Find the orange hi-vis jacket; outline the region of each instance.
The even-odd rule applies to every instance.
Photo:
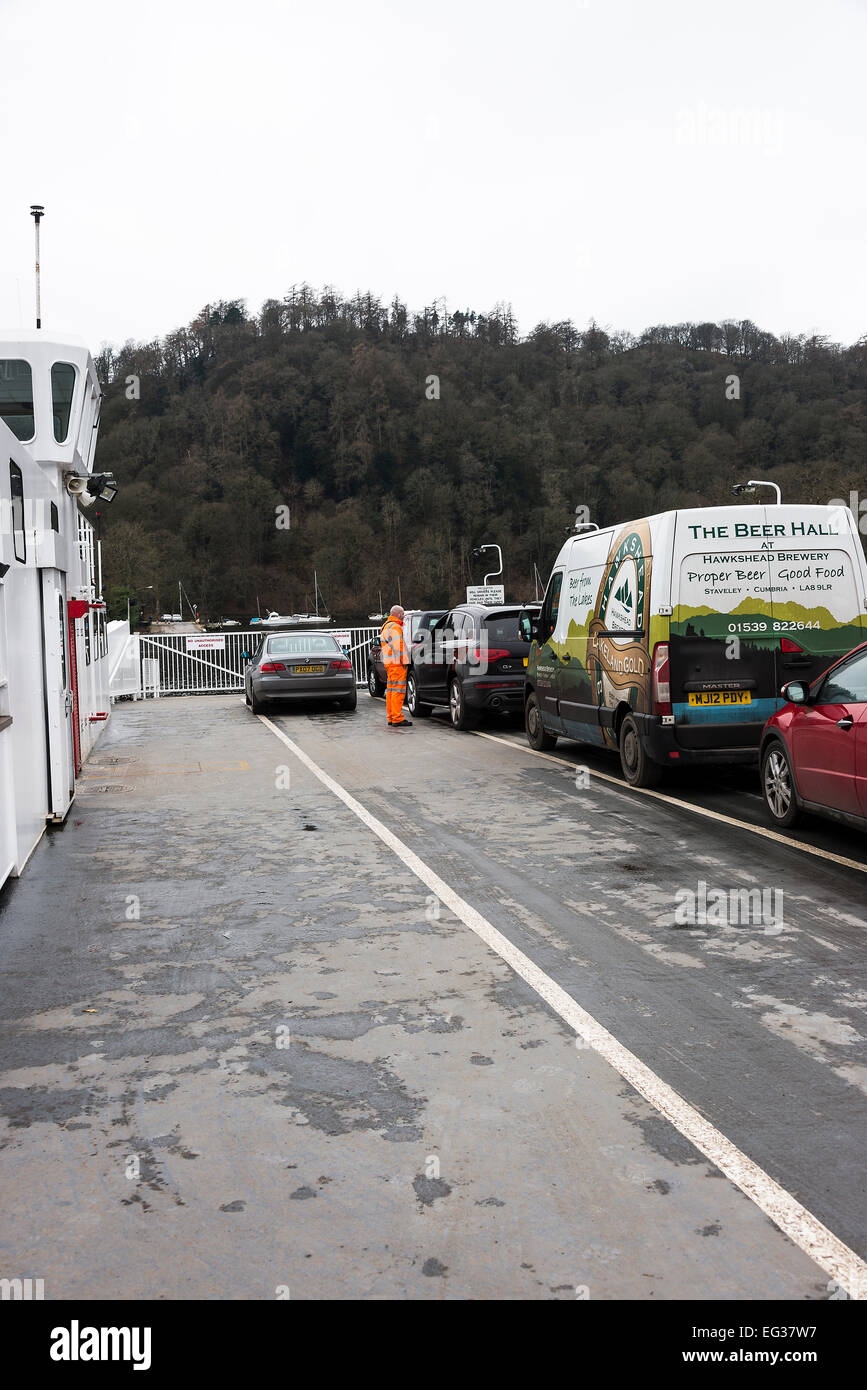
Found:
[[[386,667],[393,666],[407,666],[409,662],[409,655],[404,638],[402,623],[396,618],[389,618],[383,626],[380,633],[381,648],[383,663]]]

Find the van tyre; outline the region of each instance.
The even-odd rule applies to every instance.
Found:
[[[458,731],[467,731],[473,728],[476,722],[474,714],[468,710],[462,684],[459,678],[453,676],[449,689],[449,707],[452,726]]]
[[[384,695],[385,688],[384,684],[378,679],[374,665],[368,665],[368,671],[367,682],[369,693],[372,698],[380,698]]]
[[[647,756],[637,722],[633,714],[627,714],[620,725],[619,738],[620,760],[624,778],[631,787],[651,787],[658,784],[662,775],[662,768]]]
[[[546,732],[542,724],[541,711],[536,694],[531,694],[526,701],[525,710],[525,732],[530,747],[536,751],[549,751],[557,745],[557,737]]]
[[[765,804],[775,825],[782,828],[789,828],[799,820],[801,814],[796,798],[794,777],[789,756],[782,742],[775,739],[768,744],[762,756],[761,779]]]
[[[417,678],[415,672],[411,670],[407,674],[405,698],[406,707],[413,718],[422,718],[430,716],[432,708],[430,705],[419,703]]]

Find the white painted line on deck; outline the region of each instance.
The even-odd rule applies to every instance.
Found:
[[[789,849],[799,850],[817,857],[867,874],[867,865],[788,837],[767,827],[756,826],[712,809],[697,805],[649,788],[632,787],[619,777],[592,769],[589,780],[598,779],[609,782],[625,791],[649,797],[690,812],[749,832],[777,842]],[[515,743],[505,738],[480,731],[473,731],[474,736],[499,743],[519,753],[523,753],[550,761],[574,771],[578,765],[558,756]]]
[[[353,812],[466,926],[503,960],[581,1037],[766,1215],[831,1278],[843,1287],[851,1298],[867,1299],[867,1264],[629,1050],[440,877],[266,716],[257,717],[329,791]]]

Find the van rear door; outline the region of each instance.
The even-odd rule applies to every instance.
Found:
[[[865,570],[860,545],[849,511],[822,506],[775,505],[682,511],[677,515],[673,581],[670,658],[673,713],[677,739],[684,748],[700,749],[749,747],[758,742],[764,722],[781,705],[780,688],[788,679],[810,680],[863,640]]]
[[[842,535],[829,537],[825,544],[815,542],[777,551],[772,560],[773,574],[772,586],[777,690],[793,678],[811,683],[829,666],[865,639],[859,594],[860,564],[849,537]]]
[[[746,512],[747,508],[719,509],[724,515],[705,526],[688,525],[692,513],[679,513],[677,520],[670,645],[671,696],[677,741],[685,748],[694,750],[757,745],[764,722],[777,706],[776,640],[772,624],[771,559],[757,544],[734,539],[734,525],[728,514]],[[764,508],[749,508],[752,517],[764,518]]]

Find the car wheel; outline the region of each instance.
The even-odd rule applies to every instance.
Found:
[[[767,746],[762,759],[762,787],[766,806],[775,825],[785,828],[793,826],[800,817],[795,791],[794,778],[788,753],[780,741],[774,740]]]
[[[265,703],[257,698],[251,686],[250,699],[250,708],[254,714],[264,713]]]
[[[449,689],[449,707],[452,726],[458,731],[466,731],[472,728],[475,723],[474,715],[468,710],[462,684],[459,678],[453,676]]]
[[[536,694],[531,694],[526,701],[525,712],[525,729],[527,740],[531,748],[537,751],[549,751],[557,745],[557,736],[551,735],[544,730],[542,723],[541,712]]]
[[[635,787],[653,787],[660,781],[662,774],[661,766],[649,759],[645,750],[637,722],[632,714],[627,714],[621,725],[619,739],[620,759],[623,776],[629,785]]]
[[[384,693],[385,687],[379,680],[376,673],[375,667],[371,663],[368,667],[367,682],[369,693],[372,698],[380,698]]]
[[[412,717],[424,718],[430,716],[432,706],[419,703],[417,677],[413,671],[408,672],[406,685],[405,703]]]
[[[353,691],[351,695],[341,698],[339,702],[340,708],[347,710],[355,710],[357,706],[357,691]]]

